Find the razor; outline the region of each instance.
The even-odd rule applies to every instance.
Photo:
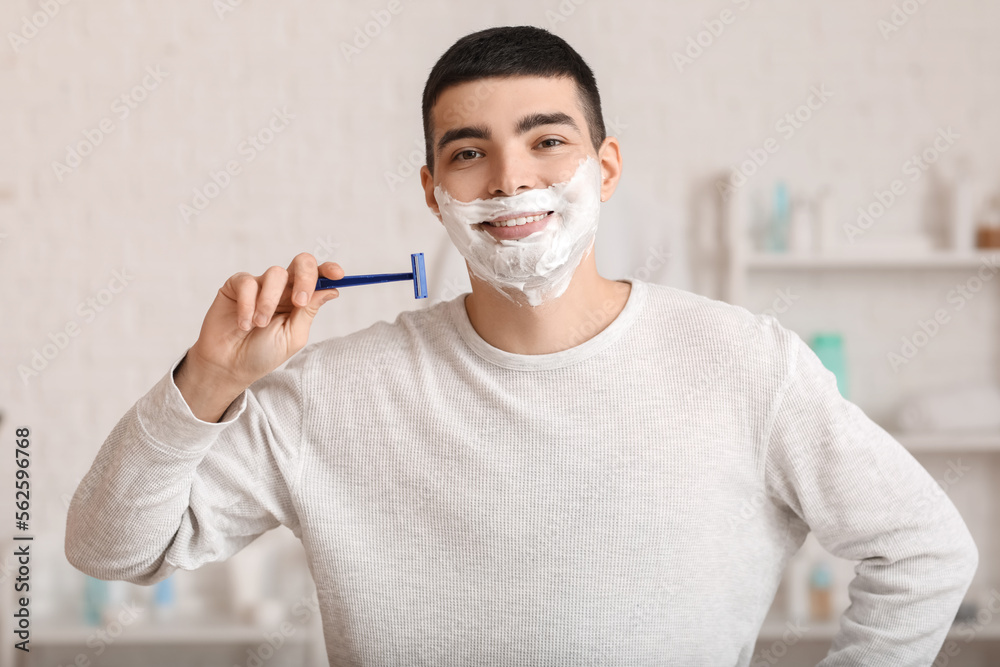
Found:
[[[347,276],[339,279],[318,278],[316,290],[398,281],[413,280],[415,298],[427,298],[427,283],[423,253],[415,253],[411,255],[411,272],[405,273],[370,274]]]

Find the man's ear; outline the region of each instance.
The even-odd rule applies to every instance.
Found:
[[[609,201],[615,190],[622,173],[622,160],[619,143],[615,137],[610,136],[605,138],[598,153],[598,158],[601,166],[602,176],[601,202]]]
[[[433,177],[427,165],[423,165],[420,170],[421,184],[425,193],[425,203],[434,215],[441,221],[439,208],[434,195],[434,182]]]

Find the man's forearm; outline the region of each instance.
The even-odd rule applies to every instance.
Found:
[[[870,558],[861,561],[857,568],[858,574],[849,586],[851,606],[841,619],[841,629],[835,638],[829,654],[817,667],[836,667],[861,664],[924,667],[931,665],[951,626],[958,607],[970,584],[978,562],[978,550],[962,526],[954,526],[954,532],[943,530],[938,534],[950,541],[919,555],[903,557],[891,563],[885,558]]]

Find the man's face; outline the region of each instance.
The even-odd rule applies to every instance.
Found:
[[[443,92],[431,111],[433,133],[434,175],[424,166],[420,172],[428,207],[437,214],[438,208],[433,192],[438,184],[459,202],[509,196],[567,181],[573,176],[581,160],[589,155],[601,161],[603,178],[601,200],[606,201],[614,190],[620,171],[620,159],[616,139],[606,138],[600,152],[594,150],[574,80],[567,77],[525,77],[481,79],[450,87]],[[485,226],[495,237],[507,233]]]

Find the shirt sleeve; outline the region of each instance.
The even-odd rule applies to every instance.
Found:
[[[299,536],[299,522],[290,492],[295,482],[304,411],[302,377],[311,349],[306,347],[282,366],[250,386],[229,406],[218,423],[208,423],[195,417],[173,380],[173,372],[183,359],[176,360],[167,374],[121,418],[99,450],[94,462],[80,483],[69,505],[65,542],[66,557],[73,566],[94,578],[150,585],[169,577],[176,569],[193,570],[206,563],[227,559],[266,531],[284,524]]]
[[[782,329],[788,351],[788,373],[772,416],[766,465],[768,490],[775,502],[806,524],[826,550],[844,559],[859,561],[849,588],[851,604],[842,617],[830,651],[819,667],[856,665],[900,667],[933,664],[978,565],[978,551],[961,516],[943,490],[905,448],[838,391],[835,377],[796,333]]]

